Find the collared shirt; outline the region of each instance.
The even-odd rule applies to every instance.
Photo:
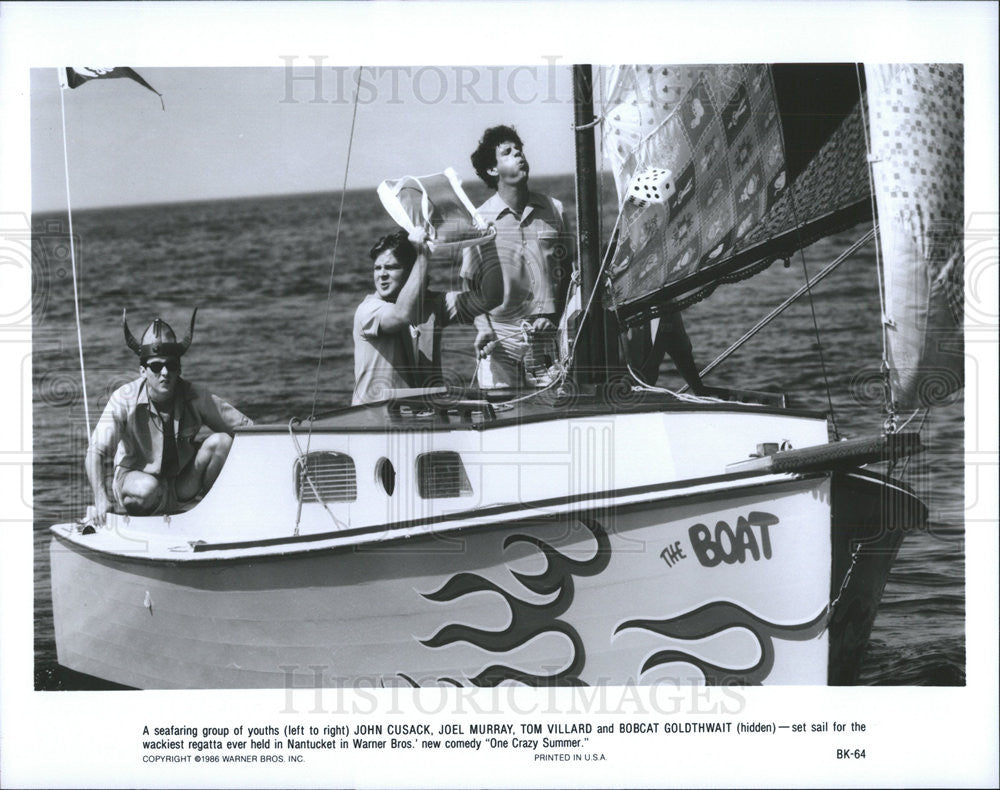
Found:
[[[520,217],[496,193],[476,210],[484,219],[495,224],[496,236],[493,241],[463,251],[461,276],[474,281],[480,273],[490,266],[500,265],[504,283],[504,301],[489,313],[491,318],[504,323],[513,323],[539,315],[552,315],[561,309],[561,285],[568,280],[572,264],[573,243],[560,201],[536,192],[529,192],[528,203]]]
[[[115,467],[142,471],[152,475],[160,475],[163,456],[163,424],[158,410],[149,400],[145,379],[141,376],[116,390],[111,396],[89,442],[104,457],[115,447]],[[251,420],[234,407],[201,387],[183,379],[178,379],[174,395],[173,424],[177,453],[177,470],[182,471],[196,455],[195,439],[203,424],[215,432],[233,433],[236,428],[252,424]]]
[[[394,308],[394,304],[386,301],[376,294],[369,294],[357,308],[354,319],[353,334],[355,353],[355,388],[352,401],[354,405],[384,400],[396,389],[431,386],[441,374],[441,336],[443,328],[449,321],[449,314],[444,294],[427,290],[421,299],[421,317],[419,323],[396,332],[384,332],[382,326],[383,321]]]

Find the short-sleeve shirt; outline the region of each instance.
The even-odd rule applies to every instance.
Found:
[[[495,225],[496,235],[493,241],[464,250],[461,274],[464,278],[473,280],[488,267],[500,264],[504,283],[504,301],[489,313],[490,317],[503,323],[513,323],[535,316],[555,313],[560,307],[559,285],[567,279],[571,268],[573,243],[560,201],[536,192],[529,192],[528,202],[520,218],[496,193],[476,210],[482,217]]]
[[[353,332],[355,355],[355,387],[352,401],[354,405],[384,400],[396,389],[430,386],[440,382],[441,368],[441,332],[449,321],[444,294],[427,290],[420,299],[421,317],[418,323],[398,331],[387,332],[382,329],[383,322],[394,308],[394,304],[386,301],[376,294],[369,294],[357,308],[354,319]]]
[[[115,467],[160,475],[163,458],[163,424],[158,410],[149,401],[145,379],[140,377],[114,391],[91,435],[90,444],[104,456],[115,450]],[[178,379],[173,408],[173,430],[177,452],[177,470],[181,471],[192,461],[197,451],[195,440],[203,425],[215,432],[231,433],[240,427],[252,424],[251,420],[234,407],[201,387],[183,379]]]

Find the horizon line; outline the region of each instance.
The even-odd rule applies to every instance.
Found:
[[[195,198],[183,198],[144,202],[92,205],[74,208],[75,213],[119,209],[132,209],[153,208],[163,206],[175,206],[183,204],[212,203],[227,201],[304,197],[312,195],[335,195],[340,193],[340,189],[315,190],[261,193]],[[54,208],[36,209],[33,205],[31,211],[32,217],[68,213],[66,205]],[[573,171],[559,173],[537,174],[532,177],[538,180],[574,176]],[[371,191],[374,197],[378,185],[369,186],[347,187],[346,193]],[[477,179],[474,188],[478,190],[480,186],[490,189]]]

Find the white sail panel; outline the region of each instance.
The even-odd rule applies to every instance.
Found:
[[[780,123],[769,72],[765,65],[650,66],[618,67],[611,75],[609,110],[605,112],[605,148],[613,169],[622,205],[619,240],[612,272],[614,301],[628,302],[725,259],[748,236],[783,193],[787,184]],[[625,202],[630,185],[636,179],[663,179],[655,187],[656,201]]]
[[[608,302],[621,325],[633,325],[701,299],[722,282],[736,282],[762,270],[772,261],[871,217],[870,186],[857,69],[854,64],[718,64],[617,67],[611,71],[603,116],[604,150],[614,172],[620,200],[620,212],[609,276]]]
[[[623,197],[629,181],[637,165],[633,153],[647,137],[659,127],[675,109],[683,97],[701,76],[707,67],[694,65],[679,66],[651,65],[615,66],[608,72],[605,128],[605,150],[612,167],[619,195]]]
[[[963,386],[963,177],[963,78],[961,65],[895,64],[866,67],[871,131],[874,186],[883,247],[887,352],[894,400],[898,409],[932,405]]]

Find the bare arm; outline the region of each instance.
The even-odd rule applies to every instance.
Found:
[[[477,330],[477,335],[473,344],[476,356],[480,358],[484,358],[492,352],[492,344],[497,341],[497,337],[490,321],[487,315],[483,314],[475,317],[473,322]]]
[[[107,459],[112,456],[118,445],[126,419],[121,393],[125,387],[112,394],[90,437],[84,463],[86,474],[94,495],[94,505],[88,509],[87,519],[102,527],[106,523],[106,514],[110,507],[110,502],[104,484],[104,470]]]
[[[253,425],[253,421],[233,406],[221,398],[206,391],[199,391],[199,396],[196,402],[203,422],[208,427],[214,432],[223,433],[233,436],[236,429],[244,426]]]
[[[446,298],[450,319],[461,322],[472,321],[478,332],[473,344],[476,355],[483,359],[490,351],[489,344],[497,339],[487,313],[502,303],[504,296],[504,284],[502,270],[494,242],[488,242],[480,246],[463,250],[463,256],[461,272],[466,291],[447,293]]]
[[[94,500],[92,519],[96,525],[103,526],[106,522],[106,513],[110,507],[110,503],[104,487],[104,482],[103,478],[105,461],[103,452],[92,443],[88,447],[85,459],[85,471],[93,492]],[[88,520],[92,515],[88,513]]]

